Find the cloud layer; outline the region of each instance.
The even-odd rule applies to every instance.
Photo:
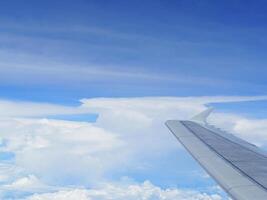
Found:
[[[40,194],[34,195],[27,198],[26,200],[77,200],[77,199],[82,200],[104,200],[108,199],[113,200],[135,200],[139,199],[146,200],[203,200],[220,200],[223,198],[216,194],[209,195],[205,193],[200,193],[195,191],[174,189],[167,189],[165,190],[155,186],[148,181],[141,184],[122,185],[112,184],[106,184],[103,188],[87,190],[83,189],[65,190],[54,193]]]
[[[2,199],[17,199],[21,198],[32,199],[136,199],[215,199],[222,199],[217,191],[211,191],[207,194],[195,191],[192,184],[188,187],[189,191],[177,188],[177,184],[183,186],[184,179],[177,179],[165,187],[152,185],[149,179],[160,180],[160,175],[171,173],[175,174],[179,170],[182,174],[191,173],[196,182],[200,173],[204,173],[198,168],[193,168],[200,171],[193,175],[190,157],[185,161],[186,165],[183,169],[182,163],[169,164],[177,156],[181,158],[186,154],[163,124],[168,119],[187,119],[204,109],[207,104],[214,102],[231,102],[265,100],[266,96],[257,96],[255,97],[159,97],[135,98],[107,98],[85,99],[81,100],[81,105],[77,107],[72,107],[49,104],[42,104],[6,101],[0,101],[0,109],[1,113],[0,126],[1,133],[0,144],[1,171],[0,176],[0,194]],[[267,140],[263,140],[267,129],[265,125],[266,120],[250,119],[234,114],[214,113],[211,117],[210,122],[238,134],[242,137],[256,143],[264,145]],[[88,113],[99,113],[99,119],[94,123],[83,121],[72,121],[44,118],[48,115],[58,115]],[[125,176],[138,182],[122,184],[120,179]],[[195,187],[209,188],[211,184],[195,185]],[[120,181],[119,185],[113,182]],[[253,129],[253,136],[250,134]]]

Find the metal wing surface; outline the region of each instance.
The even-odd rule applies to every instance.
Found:
[[[205,118],[210,114],[211,110],[207,110],[197,116],[190,121],[186,121],[170,120],[165,123],[173,134],[186,149],[194,158],[207,172],[210,176],[214,178],[217,182],[233,199],[240,200],[267,200],[267,154],[259,148],[254,145],[221,130],[209,125],[205,122]]]

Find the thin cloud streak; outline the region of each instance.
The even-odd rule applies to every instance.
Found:
[[[160,73],[155,73],[140,69],[135,71],[131,70],[125,70],[125,67],[109,66],[99,66],[94,64],[90,65],[67,65],[63,63],[51,62],[42,62],[42,59],[28,62],[13,62],[11,58],[14,56],[8,55],[11,59],[8,61],[0,61],[0,75],[1,79],[0,82],[5,83],[11,83],[16,84],[17,82],[41,84],[48,84],[48,85],[56,83],[65,85],[70,80],[70,84],[81,83],[89,83],[101,81],[104,83],[107,82],[116,82],[121,81],[125,82],[130,81],[135,81],[138,85],[138,81],[146,81],[181,84],[192,85],[207,85],[211,86],[215,84],[213,83],[226,85],[227,81],[211,79],[203,77],[197,77],[179,74],[175,75]],[[7,58],[5,54],[3,55],[0,54],[0,58],[3,57]],[[22,60],[24,56],[18,59]]]
[[[131,34],[124,32],[96,27],[91,26],[75,25],[68,27],[52,25],[47,26],[29,25],[28,26],[10,22],[3,22],[3,27],[6,28],[4,33],[0,34],[0,38],[7,46],[0,49],[0,82],[4,84],[18,85],[25,84],[30,84],[50,86],[55,84],[60,85],[67,85],[70,87],[85,87],[82,85],[93,83],[109,84],[112,83],[131,83],[137,85],[141,82],[151,83],[176,84],[180,87],[189,86],[205,86],[213,88],[220,86],[228,88],[232,88],[232,86],[245,88],[264,89],[265,85],[258,84],[236,80],[221,79],[217,77],[210,77],[203,75],[199,76],[195,75],[189,75],[183,71],[177,71],[173,74],[158,71],[148,70],[143,66],[136,67],[125,64],[100,64],[97,62],[86,63],[79,61],[69,65],[70,61],[64,62],[64,58],[57,54],[65,49],[59,46],[74,47],[76,43],[83,44],[83,39],[75,41],[77,38],[70,34],[82,34],[86,35],[90,34],[107,37],[130,40],[148,40],[153,44],[163,43],[168,46],[173,45],[173,41],[169,42],[163,38],[160,41],[152,36],[148,37],[145,35]],[[98,46],[102,49],[109,48],[109,52],[115,49],[122,51],[135,51],[132,45],[126,44],[109,43],[104,45],[100,42],[93,43],[89,42],[87,45],[92,47],[91,52]],[[176,43],[181,43],[186,42],[185,47],[189,44],[197,44],[200,42],[183,39]],[[183,62],[194,66],[193,58],[187,58],[184,54],[183,59],[187,60]],[[68,31],[70,35],[64,39],[56,36],[62,32],[65,36]],[[201,61],[216,65],[216,62],[204,60]],[[44,49],[46,48],[53,52],[52,55]],[[38,48],[38,43],[42,44],[43,49]],[[30,45],[25,47],[24,44],[32,44]],[[204,44],[206,41],[200,41]],[[49,44],[47,48],[45,44]],[[77,46],[79,50],[81,46]]]

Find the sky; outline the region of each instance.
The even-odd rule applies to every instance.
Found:
[[[209,106],[215,107],[215,111],[210,117],[209,122],[267,150],[267,95],[266,69],[267,59],[265,53],[267,46],[267,3],[262,0],[251,1],[245,0],[218,1],[214,0],[142,0],[125,1],[121,0],[79,0],[51,1],[30,0],[24,1],[10,0],[0,2],[0,198],[6,200],[14,199],[27,200],[65,199],[98,200],[110,199],[123,200],[139,199],[146,200],[225,200],[227,196],[187,153],[164,126],[164,122],[169,119],[187,119]]]

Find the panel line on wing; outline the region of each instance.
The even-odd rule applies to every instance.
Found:
[[[238,153],[242,156],[248,155],[247,157],[243,157],[246,159],[251,158],[255,158],[254,162],[260,161],[261,162],[267,162],[266,156],[265,156],[245,147],[226,138],[220,135],[193,122],[187,121],[181,121],[182,124],[191,132],[201,141],[205,144],[213,151],[242,174],[247,177],[265,190],[267,190],[266,186],[261,182],[263,182],[267,183],[264,179],[262,181],[261,177],[257,177],[257,179],[253,178],[252,176],[245,172],[242,168],[238,167],[238,163],[240,166],[240,160],[233,160],[236,159],[240,159]],[[237,151],[236,155],[234,154],[235,152],[231,154],[231,151],[227,150],[223,151],[223,145],[228,146],[233,148],[237,145],[239,148],[233,149]],[[221,150],[223,152],[221,152],[213,146],[212,147],[212,142],[218,142],[214,145],[222,145]],[[193,130],[192,126],[194,126],[194,125],[203,130],[202,137],[201,136],[200,130],[198,130],[198,133]],[[233,156],[235,158],[231,160],[227,157]],[[205,141],[204,138],[205,136],[207,140],[211,140],[209,142]],[[244,161],[248,163],[248,160]],[[262,169],[262,170],[266,170],[267,168],[266,169]],[[247,172],[251,172],[247,170]],[[250,152],[252,153],[247,153]],[[226,154],[228,153],[229,155]],[[260,182],[258,181],[261,180]]]

